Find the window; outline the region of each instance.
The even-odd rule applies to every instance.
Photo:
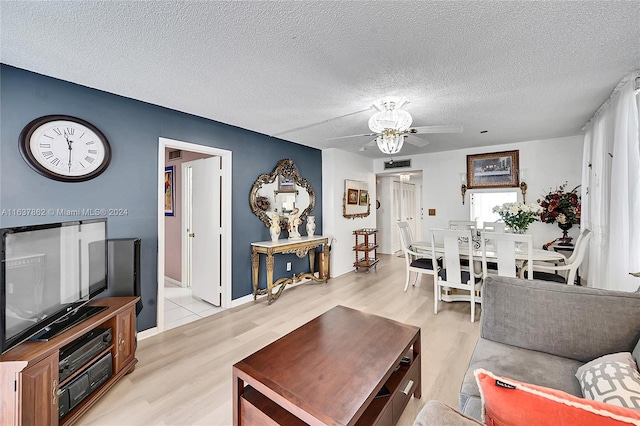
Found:
[[[505,203],[518,201],[517,195],[517,191],[503,191],[501,192],[476,192],[471,194],[470,211],[471,220],[477,221],[481,224],[484,222],[495,222],[500,220],[500,216],[492,211],[493,207]]]

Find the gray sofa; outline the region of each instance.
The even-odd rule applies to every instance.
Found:
[[[482,368],[498,375],[525,382],[561,390],[582,398],[580,386],[575,374],[578,368],[587,362],[604,355],[619,352],[632,352],[636,363],[640,366],[640,293],[617,292],[576,286],[569,286],[551,282],[500,277],[489,277],[483,285],[482,294],[481,336],[475,348],[460,389],[460,412],[475,419],[481,419],[481,403],[479,390],[473,372],[476,368]],[[436,407],[428,404],[416,420],[416,424],[438,424],[425,421]],[[468,424],[462,421],[458,424]]]

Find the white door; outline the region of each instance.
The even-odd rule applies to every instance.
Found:
[[[186,278],[192,289],[192,295],[217,306],[221,306],[222,288],[221,272],[222,240],[221,209],[222,205],[221,198],[222,176],[221,157],[211,157],[184,163],[184,168],[188,169],[184,176],[186,180],[186,187],[190,187],[190,194],[186,194],[186,199],[191,199],[191,208],[185,208],[185,213],[191,217],[186,221],[191,224],[185,231],[187,235],[187,245]]]
[[[417,209],[415,189],[415,185],[405,182],[394,181],[393,185],[394,215],[396,222],[407,222],[415,240],[417,233],[416,225]],[[393,244],[394,250],[401,250],[400,242],[396,225],[394,223]]]

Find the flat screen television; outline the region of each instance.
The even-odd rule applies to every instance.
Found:
[[[43,224],[0,229],[1,244],[0,249],[0,317],[1,351],[5,352],[25,340],[46,340],[98,312],[100,308],[85,306],[87,302],[107,289],[107,220],[103,218],[95,219]]]

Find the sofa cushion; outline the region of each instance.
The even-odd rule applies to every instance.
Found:
[[[479,368],[476,372],[478,384],[481,389],[483,404],[483,414],[482,419],[488,426],[521,425],[554,426],[558,425],[573,426],[594,425],[605,426],[636,425],[640,424],[640,411],[616,406],[597,401],[586,400],[555,389],[547,388],[522,382],[496,375]]]
[[[478,368],[482,368],[504,376],[510,377],[525,382],[558,389],[578,397],[582,396],[581,389],[578,381],[574,376],[578,368],[582,366],[582,362],[535,351],[520,348],[491,341],[486,339],[480,338],[477,343],[471,358],[469,367],[464,377],[460,391],[460,410],[464,413],[478,419],[480,414],[471,410],[469,406],[472,400],[480,398],[480,392],[473,371]]]
[[[483,286],[481,326],[483,338],[498,342],[586,362],[609,353],[631,351],[640,337],[640,294],[557,284],[552,282],[488,276]]]
[[[590,369],[596,365],[606,362],[620,362],[624,364],[632,366],[637,369],[636,363],[632,356],[632,354],[628,352],[621,352],[617,353],[604,355],[589,362],[580,367],[576,372],[575,376],[579,379],[586,371]]]
[[[634,409],[640,409],[640,374],[630,353],[625,352],[606,355],[590,362],[579,368],[576,373],[582,389],[582,393],[585,398]]]

